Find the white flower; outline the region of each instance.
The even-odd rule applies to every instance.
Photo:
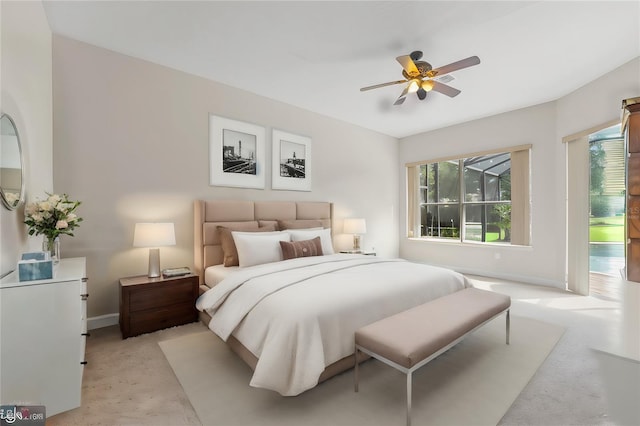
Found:
[[[11,192],[6,192],[5,195],[7,201],[9,205],[14,206],[18,204],[19,200],[19,193]]]
[[[25,206],[25,212],[27,216],[32,216],[38,211],[38,207],[36,203],[30,203]]]
[[[65,212],[73,208],[74,206],[74,204],[73,203],[69,203],[61,202],[57,204],[56,209],[61,212]]]
[[[48,197],[47,201],[54,205],[58,204],[61,200],[61,197],[57,194],[53,194]]]
[[[67,221],[63,220],[58,220],[56,224],[56,229],[65,229],[69,226],[68,225]]]
[[[54,209],[54,205],[48,201],[44,201],[40,203],[39,202],[39,206],[40,210],[45,211],[50,211]]]
[[[68,222],[72,222],[76,220],[77,219],[77,215],[73,213],[71,213],[67,215],[66,220]]]

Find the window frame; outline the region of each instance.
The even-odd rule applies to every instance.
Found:
[[[531,225],[530,220],[530,191],[530,161],[532,145],[528,144],[510,147],[415,162],[406,163],[407,191],[407,225],[406,234],[408,238],[448,243],[477,244],[492,246],[502,245],[507,246],[530,246]],[[510,153],[511,167],[511,199],[509,203],[511,207],[511,241],[502,243],[465,240],[465,212],[467,206],[478,205],[485,207],[492,204],[506,204],[506,201],[466,201],[466,193],[464,183],[464,170],[463,161],[467,158]],[[430,164],[454,161],[458,163],[458,174],[459,196],[457,201],[444,203],[436,202],[420,203],[420,192],[422,188],[420,180],[420,167]],[[436,237],[420,235],[421,217],[421,206],[437,206],[443,204],[459,206],[459,234],[457,238]]]

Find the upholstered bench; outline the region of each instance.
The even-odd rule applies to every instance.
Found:
[[[407,425],[411,425],[412,381],[412,373],[461,341],[464,337],[492,319],[506,311],[506,344],[509,344],[509,329],[510,325],[509,310],[511,303],[510,297],[489,291],[473,288],[468,288],[439,298],[424,304],[365,326],[355,332],[355,359],[363,352],[407,374]],[[355,365],[355,391],[358,392],[358,361]]]

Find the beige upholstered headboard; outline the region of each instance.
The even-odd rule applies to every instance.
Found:
[[[320,220],[325,228],[330,228],[332,224],[332,204],[327,202],[295,202],[273,201],[245,201],[198,200],[194,201],[194,259],[195,273],[200,276],[200,284],[204,283],[204,270],[209,266],[223,263],[223,255],[217,226],[229,226],[238,229],[242,228],[249,229],[283,220]]]

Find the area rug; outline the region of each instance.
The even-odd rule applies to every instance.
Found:
[[[274,392],[248,386],[252,372],[213,332],[206,331],[192,334],[158,343],[164,353],[203,425],[271,425],[275,426],[328,425],[405,425],[406,401],[406,375],[375,360],[370,360],[362,364],[359,393],[353,391],[353,369],[341,374],[296,397],[283,397]],[[478,330],[453,348],[413,374],[413,425],[496,425],[554,347],[565,331],[562,327],[528,318],[511,315],[511,345],[505,345],[505,316],[499,317]]]

